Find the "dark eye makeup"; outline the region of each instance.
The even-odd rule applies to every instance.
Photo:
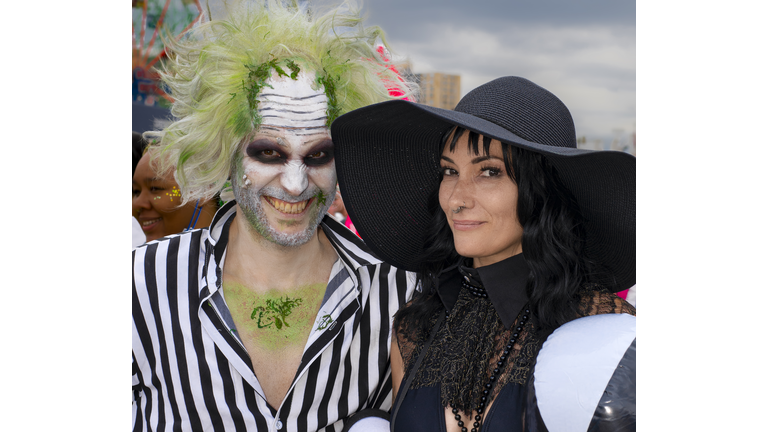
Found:
[[[285,155],[283,155],[278,144],[268,139],[260,139],[248,144],[246,151],[247,156],[263,163],[272,164],[283,164],[286,159]]]
[[[305,165],[310,166],[321,166],[330,163],[334,158],[334,148],[333,143],[329,138],[315,145],[311,148],[307,150],[307,154],[304,158]]]
[[[247,145],[245,152],[247,156],[260,162],[268,164],[282,164],[286,162],[288,158],[284,148],[282,148],[274,141],[267,139],[259,139]],[[330,163],[334,158],[334,149],[333,142],[329,139],[322,141],[307,149],[304,158],[305,165],[310,166],[321,166]]]

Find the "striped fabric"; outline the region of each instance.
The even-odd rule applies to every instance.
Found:
[[[392,316],[410,298],[414,289],[413,275],[385,264],[370,253],[361,240],[331,217],[325,217],[321,226],[340,257],[334,265],[317,321],[306,344],[300,366],[290,390],[279,407],[270,407],[251,367],[249,357],[238,337],[220,290],[229,226],[237,208],[232,201],[219,210],[209,228],[167,237],[137,248],[133,253],[133,431],[341,431],[344,419],[365,408],[390,409],[391,389],[389,356]]]

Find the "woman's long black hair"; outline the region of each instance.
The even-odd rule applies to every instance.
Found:
[[[551,331],[575,317],[578,291],[588,282],[608,283],[602,277],[598,281],[595,264],[588,260],[585,253],[586,240],[583,219],[576,201],[560,180],[556,171],[543,155],[501,143],[506,171],[518,188],[517,217],[523,229],[522,248],[530,270],[527,283],[527,293],[533,315],[541,331]],[[412,303],[395,314],[395,329],[399,328],[403,320],[420,328],[422,333],[429,333],[430,318],[443,306],[436,294],[437,277],[443,269],[456,263],[459,257],[455,249],[453,236],[444,213],[439,204],[439,182],[435,187],[428,205],[433,218],[425,237],[425,246],[417,276],[422,291],[416,294]],[[450,151],[454,151],[458,138],[466,131],[459,126],[448,131],[442,141],[443,148],[451,135]],[[469,145],[474,154],[480,154],[479,135],[469,130]],[[483,153],[488,154],[492,138],[483,137]]]

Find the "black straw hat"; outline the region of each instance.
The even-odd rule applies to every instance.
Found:
[[[342,197],[349,215],[360,235],[378,256],[392,265],[408,270],[416,270],[417,260],[423,250],[423,235],[431,220],[427,207],[429,197],[439,183],[441,146],[444,135],[456,125],[519,148],[542,154],[557,171],[563,183],[575,197],[586,220],[587,254],[616,278],[619,291],[635,285],[635,156],[619,151],[593,151],[577,149],[573,121],[567,108],[556,96],[528,80],[518,77],[497,78],[469,92],[452,111],[400,100],[390,101],[364,107],[341,116],[332,123],[331,130],[335,148],[335,162]]]

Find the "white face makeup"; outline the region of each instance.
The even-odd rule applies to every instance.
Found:
[[[233,193],[251,228],[266,239],[283,246],[299,246],[310,240],[314,235],[318,225],[333,201],[336,179],[333,145],[326,123],[327,111],[327,98],[322,88],[315,90],[310,87],[315,75],[302,70],[295,81],[288,77],[276,77],[276,73],[266,82],[274,88],[265,87],[259,95],[259,114],[263,118],[259,130],[243,146],[232,168],[233,178]]]

